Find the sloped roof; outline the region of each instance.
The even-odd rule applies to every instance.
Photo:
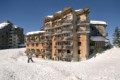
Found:
[[[108,24],[104,21],[102,21],[92,20],[91,19],[90,24],[101,24],[106,25]]]
[[[92,36],[89,38],[93,41],[105,41],[106,39],[104,37],[100,36]]]

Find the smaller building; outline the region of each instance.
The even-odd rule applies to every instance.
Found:
[[[4,21],[4,22],[0,24],[0,49],[16,48],[18,48],[20,44],[23,44],[24,42],[23,28],[21,28],[15,25],[9,21]]]
[[[26,37],[26,51],[33,51],[31,52],[35,53],[36,57],[40,56],[41,57],[45,55],[43,55],[44,51],[44,46],[43,48],[44,42],[43,44],[44,41],[43,36],[45,32],[46,31],[35,31],[31,32],[28,32],[25,37]]]
[[[105,40],[106,42],[106,38],[108,35],[105,30],[106,30],[107,23],[105,21],[101,21],[91,20],[90,23],[90,33],[91,31],[90,36],[90,45],[89,43],[90,47],[90,54],[94,53],[97,49],[104,49],[105,47],[105,42],[106,44]]]

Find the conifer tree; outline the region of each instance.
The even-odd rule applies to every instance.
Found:
[[[115,31],[113,35],[113,42],[114,46],[118,46],[117,47],[119,46],[120,48],[120,31],[118,27],[117,28],[116,26]]]

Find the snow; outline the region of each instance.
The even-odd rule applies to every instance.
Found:
[[[58,11],[55,13],[61,13],[63,11]]]
[[[31,35],[35,34],[44,33],[46,31],[31,31],[33,32],[29,32],[25,35]]]
[[[47,17],[53,18],[53,15],[48,15]]]
[[[74,11],[78,12],[76,11],[81,11],[83,9],[78,9]]]
[[[0,29],[2,29],[8,25],[9,24],[11,23],[4,22],[0,24]],[[17,25],[13,25],[14,28],[18,28]]]
[[[14,28],[18,28],[18,26],[17,25],[13,25]]]
[[[0,24],[0,29],[2,29],[8,25],[9,23],[4,22]]]
[[[106,25],[108,24],[104,21],[102,21],[92,20],[91,19],[90,24],[101,24]]]
[[[104,37],[100,36],[92,36],[89,38],[93,41],[105,41],[106,39]]]
[[[27,63],[27,58],[24,52],[25,50],[25,48],[20,48],[22,49],[12,49],[0,50],[0,80],[120,80],[120,48],[113,48],[104,52],[103,54],[97,54],[96,57],[94,57],[88,60],[79,62],[68,62],[45,60],[38,58],[34,58],[32,59],[36,62],[34,63]]]

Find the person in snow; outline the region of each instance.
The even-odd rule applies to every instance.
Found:
[[[32,55],[33,54],[32,51],[29,51],[28,54],[28,64],[30,60],[33,62]]]

